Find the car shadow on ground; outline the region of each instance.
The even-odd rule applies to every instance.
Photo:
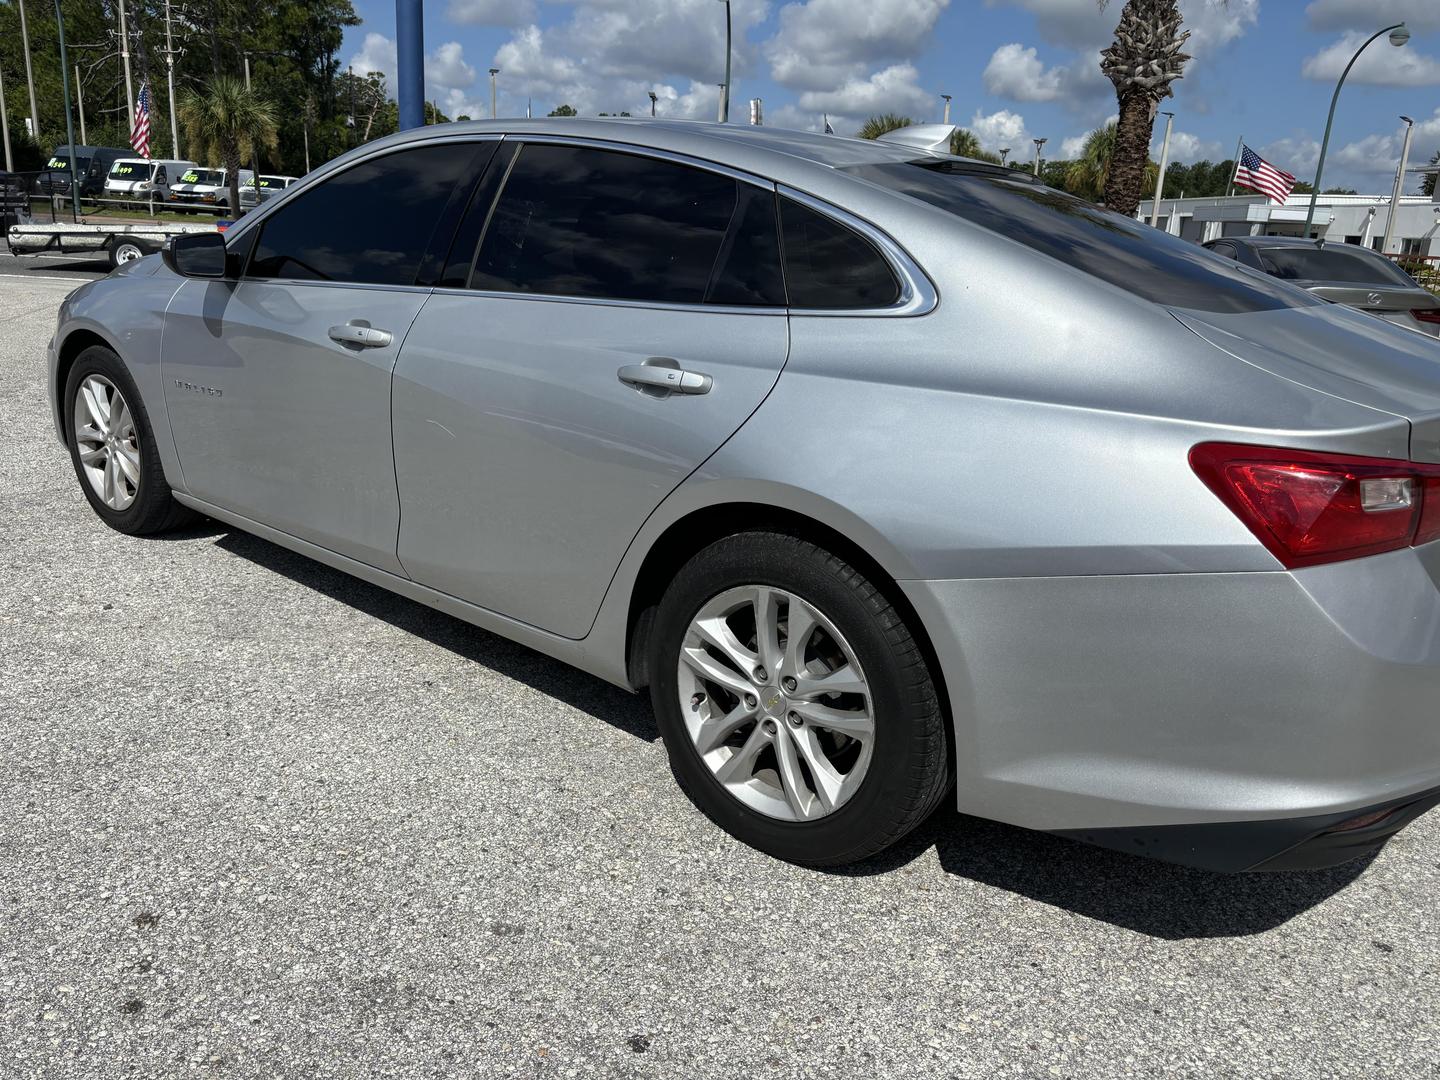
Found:
[[[1324,901],[1363,874],[1373,855],[1324,871],[1225,875],[1181,867],[966,815],[944,808],[896,846],[860,864],[823,872],[843,876],[867,876],[897,871],[934,847],[946,873],[1021,895],[1090,918],[1161,939],[1245,936],[1270,930]],[[208,523],[176,536],[217,536],[215,546],[535,689],[648,742],[659,738],[647,697],[625,691],[518,644],[251,535]]]

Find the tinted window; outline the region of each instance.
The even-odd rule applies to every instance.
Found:
[[[378,284],[414,284],[418,267],[457,181],[467,174],[476,152],[476,143],[449,143],[402,151],[359,164],[319,184],[266,219],[247,274],[252,277],[301,279]]]
[[[900,294],[900,285],[888,263],[868,240],[841,223],[790,199],[781,198],[781,213],[785,277],[790,306],[802,308],[845,309],[885,307],[895,303]]]
[[[1155,303],[1218,312],[1244,312],[1321,303],[1299,291],[1252,274],[1191,243],[1069,195],[994,166],[959,165],[944,160],[863,166],[848,170],[892,190],[920,199]]]
[[[679,303],[784,303],[772,256],[765,258],[765,199],[741,198],[744,185],[729,177],[654,158],[574,146],[531,144],[522,147],[491,215],[469,284],[478,289],[577,297]]]
[[[1332,246],[1319,247],[1257,247],[1254,251],[1267,272],[1281,279],[1375,284],[1406,287],[1414,287],[1414,282],[1387,259],[1362,252],[1348,251]]]

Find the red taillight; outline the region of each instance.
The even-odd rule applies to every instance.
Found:
[[[1411,309],[1411,315],[1417,320],[1425,323],[1436,324],[1440,324],[1440,307],[1435,308]]]
[[[1381,553],[1440,538],[1440,467],[1374,458],[1208,442],[1194,447],[1189,458],[1194,471],[1288,569]]]

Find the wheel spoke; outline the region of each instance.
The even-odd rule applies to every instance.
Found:
[[[821,675],[814,675],[803,673],[796,676],[798,686],[791,696],[807,698],[822,694],[831,694],[840,693],[868,695],[868,688],[863,679],[852,665],[847,664],[832,672]]]
[[[756,586],[752,602],[756,626],[757,648],[761,664],[773,678],[781,665],[781,655],[778,626],[780,594],[766,586]]]
[[[694,735],[696,747],[702,755],[707,754],[716,749],[742,724],[754,718],[756,713],[755,708],[746,705],[743,696],[740,703],[727,713],[709,718],[702,722]]]
[[[846,779],[835,770],[821,748],[813,730],[806,728],[790,730],[793,743],[809,769],[814,782],[815,795],[823,812],[828,813],[836,808],[840,801],[841,791]]]
[[[798,678],[805,669],[805,655],[806,647],[818,624],[806,603],[797,597],[792,596],[788,605],[787,638],[784,663],[786,672]]]
[[[88,448],[80,447],[78,455],[83,465],[94,465],[104,462],[109,452],[107,447],[103,443]]]
[[[104,489],[102,493],[102,497],[105,503],[113,508],[116,506],[117,498],[116,492],[117,488],[116,475],[118,470],[114,454],[108,454],[105,461],[104,472]]]
[[[118,464],[118,468],[132,488],[138,486],[139,480],[139,456],[123,444],[118,446],[114,456]]]
[[[781,784],[786,801],[795,816],[802,819],[810,817],[815,800],[804,780],[794,734],[787,732],[778,735],[774,740]]]
[[[126,402],[117,392],[112,402],[112,415],[111,428],[118,438],[124,439],[129,438],[133,431],[133,425]]]
[[[846,735],[864,742],[872,737],[874,732],[874,722],[868,711],[848,711],[835,709],[815,702],[792,702],[791,709],[810,724]]]
[[[109,417],[108,398],[104,398],[104,389],[93,378],[81,385],[80,396],[93,425],[102,432],[107,432],[109,428]]]
[[[718,650],[741,672],[751,672],[759,661],[758,655],[742,645],[724,617],[718,615],[697,620],[693,623],[693,629],[702,639]]]
[[[688,646],[681,649],[681,659],[702,678],[720,686],[743,699],[746,694],[753,693],[753,686],[748,680],[721,664],[702,648]]]
[[[77,428],[76,433],[77,442],[81,442],[98,443],[103,444],[105,439],[104,433],[90,423]]]
[[[715,777],[723,784],[729,784],[749,779],[753,775],[754,763],[757,756],[772,740],[761,723],[756,725],[742,746],[733,752],[729,758],[715,770]]]

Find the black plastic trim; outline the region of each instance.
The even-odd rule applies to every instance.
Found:
[[[1057,835],[1103,847],[1221,873],[1321,869],[1375,853],[1408,823],[1440,803],[1440,787],[1333,814],[1307,817],[1172,825],[1051,831]],[[1348,820],[1384,810],[1392,811],[1374,824],[1353,830],[1333,831]]]

